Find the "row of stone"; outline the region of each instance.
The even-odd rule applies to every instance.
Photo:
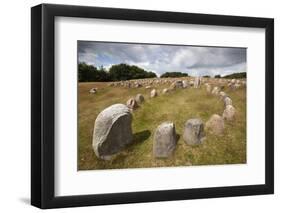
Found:
[[[156,85],[173,84],[178,81],[183,81],[188,82],[191,86],[195,84],[200,80],[201,83],[210,83],[214,84],[225,85],[234,89],[236,89],[242,86],[246,86],[246,80],[232,79],[214,78],[194,77],[185,77],[183,78],[163,78],[165,79],[160,78],[144,79],[130,80],[114,82],[111,82],[107,85],[112,86],[118,86],[130,88],[137,88],[145,86],[145,88],[151,88],[151,86]]]

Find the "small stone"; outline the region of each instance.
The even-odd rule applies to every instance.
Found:
[[[157,89],[153,89],[150,94],[150,97],[153,98],[157,96],[158,94],[156,90]]]
[[[216,86],[215,86],[212,91],[212,94],[217,95],[219,95],[220,89]]]
[[[206,89],[207,93],[211,93],[211,90],[212,88],[210,84],[206,84]]]
[[[204,132],[204,125],[201,119],[193,118],[195,119],[189,119],[185,124],[184,129],[183,138],[186,144],[191,145],[198,145],[202,143],[205,135]]]
[[[183,80],[182,83],[182,87],[184,88],[188,88],[189,86],[188,81],[187,80]]]
[[[201,84],[201,77],[196,77],[194,83],[194,88],[199,88]]]
[[[215,114],[213,115],[212,115],[210,119],[206,122],[206,129],[208,129],[215,134],[218,135],[222,134],[224,130],[224,121],[222,117],[216,114]]]
[[[138,106],[137,102],[134,98],[130,98],[127,102],[126,104],[128,108],[132,109],[130,110],[136,110],[134,109],[138,108]]]
[[[223,99],[224,101],[225,108],[227,105],[232,105],[232,100],[228,97],[226,97]]]
[[[228,121],[230,121],[234,120],[236,112],[235,108],[231,105],[227,105],[223,113],[223,118]]]
[[[155,132],[153,146],[153,153],[154,157],[159,158],[165,158],[170,156],[173,152],[176,146],[176,132],[174,123],[170,122],[165,122],[160,125],[157,128]]]
[[[145,100],[143,95],[141,94],[137,94],[135,98],[136,102],[139,104],[143,103],[144,101]]]
[[[228,95],[224,92],[222,90],[219,94],[220,98],[220,100],[224,100],[227,96]]]
[[[170,91],[166,88],[164,88],[162,91],[163,94],[166,94]]]

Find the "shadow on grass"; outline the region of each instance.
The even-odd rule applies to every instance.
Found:
[[[150,137],[151,133],[149,130],[145,130],[143,131],[138,132],[134,134],[133,135],[133,144],[137,143],[141,143],[148,139]]]
[[[145,141],[151,136],[151,131],[147,130],[144,130],[133,134],[133,141],[131,144],[127,145],[125,149],[114,158],[112,162],[113,164],[117,165],[119,164],[121,168],[124,166],[122,166],[124,162],[129,155],[136,150],[140,149],[139,148],[143,143]]]

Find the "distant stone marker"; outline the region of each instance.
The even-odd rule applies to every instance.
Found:
[[[93,134],[93,139],[92,146],[95,153],[97,157],[105,160],[109,160],[113,154],[120,152],[126,145],[132,143],[133,139],[132,129],[131,125],[132,121],[132,116],[129,109],[126,105],[122,104],[115,104],[105,109],[98,115],[96,119]]]
[[[195,119],[189,119],[185,124],[184,129],[183,138],[186,144],[191,145],[198,145],[202,143],[205,135],[204,132],[204,125],[201,119],[193,118]]]
[[[206,122],[206,129],[208,129],[215,134],[218,135],[222,134],[224,130],[224,121],[222,117],[216,114],[213,114],[210,119]]]
[[[97,93],[97,88],[94,88],[90,89],[89,93],[93,94]]]
[[[165,158],[171,155],[174,150],[176,146],[176,132],[174,123],[170,122],[164,122],[158,126],[155,132],[153,146],[153,153],[154,157],[159,158]]]
[[[143,95],[141,94],[137,94],[135,98],[136,102],[139,104],[143,103],[144,101],[145,100]]]
[[[231,121],[234,120],[236,112],[235,108],[231,105],[227,105],[223,113],[223,118],[227,120],[227,121]]]
[[[153,98],[157,96],[158,94],[156,90],[157,89],[153,89],[150,94],[150,97]]]

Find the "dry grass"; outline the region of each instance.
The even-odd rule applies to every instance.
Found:
[[[207,94],[204,88],[198,89],[180,89],[166,95],[161,95],[152,99],[148,97],[151,89],[139,88],[108,87],[106,83],[79,83],[79,133],[78,170],[103,169],[126,168],[141,168],[165,166],[179,166],[202,165],[227,164],[235,164],[246,163],[246,89],[242,88],[235,91],[231,91],[225,90],[233,100],[233,104],[237,111],[236,121],[230,122],[226,122],[224,134],[220,136],[216,136],[206,131],[206,139],[202,145],[196,147],[192,147],[185,144],[182,138],[184,124],[189,118],[199,117],[205,122],[209,119],[212,114],[222,114],[224,107],[222,101],[217,97]],[[143,94],[145,98],[145,103],[133,113],[133,123],[134,143],[118,154],[110,161],[101,160],[96,157],[92,149],[92,134],[96,117],[105,108],[116,103],[125,103],[130,98],[139,93]],[[173,121],[176,126],[176,130],[179,137],[178,143],[175,151],[173,155],[166,159],[154,159],[152,153],[153,135],[156,127],[164,121]],[[89,94],[89,90],[93,87],[99,88],[97,94]],[[160,91],[164,86],[155,87]]]

